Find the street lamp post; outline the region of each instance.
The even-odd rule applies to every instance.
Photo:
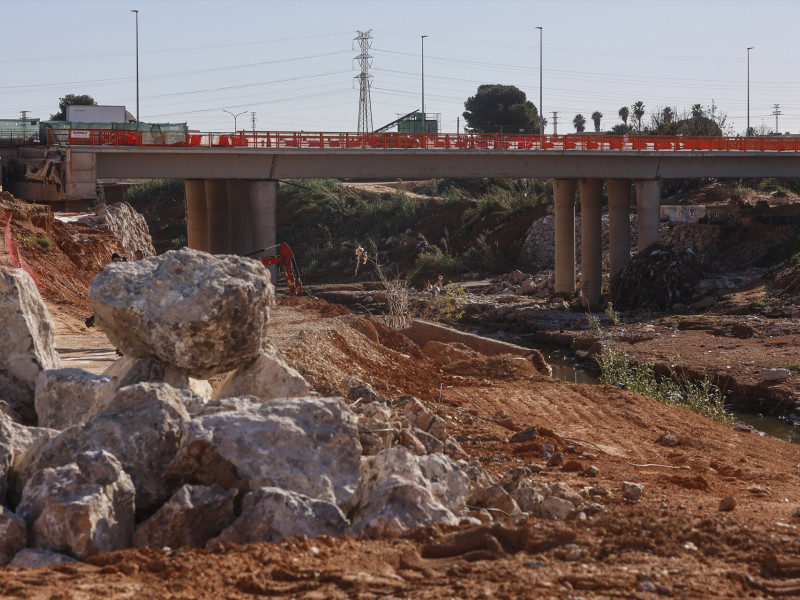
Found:
[[[747,47],[747,125],[746,136],[750,136],[751,131],[750,128],[750,50],[754,49],[754,47]]]
[[[222,111],[227,113],[231,115],[234,119],[234,133],[238,132],[237,127],[237,118],[248,111],[243,111],[239,113],[235,114],[232,112],[225,109],[221,109]]]
[[[542,92],[542,44],[543,28],[544,27],[540,26],[535,27],[540,31],[540,63],[539,67],[540,75],[539,87],[540,95],[539,111],[540,115],[540,139],[543,143],[544,130],[543,119]]]
[[[422,94],[421,98],[422,120],[421,132],[425,134],[426,124],[425,110],[424,87],[424,39],[429,36],[425,35],[421,35],[421,90]]]
[[[136,27],[136,111],[137,131],[139,128],[140,117],[139,110],[139,46],[138,23],[138,10],[136,9],[129,11],[135,13]]]

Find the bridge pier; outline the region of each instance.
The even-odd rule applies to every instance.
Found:
[[[609,273],[612,278],[622,271],[630,258],[630,201],[631,181],[623,179],[609,179],[606,183],[608,195],[609,213]]]
[[[576,184],[574,179],[553,179],[553,185],[555,216],[555,230],[554,234],[555,250],[554,290],[556,294],[565,294],[572,297],[576,291],[575,270],[575,196]]]
[[[659,242],[660,200],[660,180],[638,180],[635,185],[637,197],[638,221],[638,241],[637,252],[640,252],[652,244]]]
[[[582,303],[590,308],[599,304],[602,298],[602,179],[582,179],[579,184],[581,207],[581,237]],[[575,271],[575,198],[576,180],[566,179],[553,179],[555,218],[555,262],[554,285],[555,293],[573,296],[576,290]],[[630,235],[629,212],[631,181],[626,179],[612,179],[607,181],[609,204],[609,272],[613,277],[622,270],[630,258]],[[660,197],[660,180],[637,180],[635,184],[638,212],[638,251],[659,241]]]
[[[603,181],[599,179],[585,179],[580,181],[579,188],[581,207],[581,239],[582,303],[590,309],[599,305],[602,294],[602,189]]]
[[[276,214],[278,182],[273,180],[213,179],[190,179],[184,181],[186,194],[188,247],[216,254],[232,254],[243,255],[262,248],[272,248],[277,245],[276,234]],[[270,267],[274,281],[277,269]]]
[[[205,187],[205,181],[200,179],[184,180],[187,211],[187,246],[193,249],[206,250],[207,246],[207,217]]]

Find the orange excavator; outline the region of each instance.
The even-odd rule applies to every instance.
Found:
[[[279,248],[277,255],[265,256],[256,256],[254,258],[266,266],[277,265],[283,269],[285,276],[291,295],[296,296],[303,291],[303,285],[300,279],[293,252],[284,241],[278,246],[263,248],[249,253],[243,256],[251,256]]]

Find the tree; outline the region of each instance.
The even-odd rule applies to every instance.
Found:
[[[637,131],[641,133],[641,120],[645,113],[643,101],[638,101],[631,106],[633,115],[637,122]]]
[[[618,113],[625,126],[627,126],[627,122],[629,117],[629,108],[626,106],[624,106],[619,109]]]
[[[539,133],[539,114],[532,102],[527,101],[525,93],[514,86],[495,84],[484,84],[479,86],[476,94],[468,99],[464,105],[466,110],[463,114],[468,127],[477,133],[497,133],[501,132],[516,133],[521,130],[525,133]]]
[[[585,128],[586,120],[582,114],[577,114],[573,120],[573,124],[577,132],[580,133],[584,132]]]
[[[692,118],[697,118],[702,117],[704,116],[704,112],[703,108],[701,104],[694,104],[693,106],[692,104],[691,114]]]
[[[676,116],[675,111],[672,107],[662,107],[664,108],[654,110],[651,114],[651,123],[650,128],[646,131],[658,135],[676,135],[678,131],[675,121]]]
[[[50,120],[57,121],[66,121],[66,114],[67,106],[72,105],[95,105],[97,104],[91,96],[87,95],[82,95],[68,94],[59,99],[59,111],[55,114],[51,115]]]
[[[596,111],[592,114],[591,118],[594,124],[595,132],[600,132],[601,122],[603,115],[600,111]]]

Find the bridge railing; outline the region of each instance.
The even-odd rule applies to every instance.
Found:
[[[800,152],[800,137],[777,136],[761,137],[713,137],[586,134],[554,135],[519,134],[438,134],[404,133],[303,132],[241,131],[234,133],[219,133],[195,131],[158,133],[139,131],[92,129],[49,129],[47,139],[47,144],[103,146],[156,146],[300,149],[399,149],[503,150],[602,151],[729,151]]]

